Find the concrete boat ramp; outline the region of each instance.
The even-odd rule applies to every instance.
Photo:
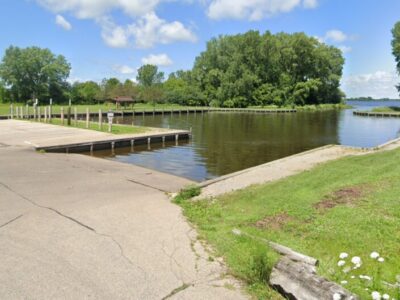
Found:
[[[63,142],[76,143],[78,138],[100,140],[105,137],[103,133],[21,121],[7,120],[0,123],[0,299],[247,299],[238,282],[227,275],[225,267],[218,259],[210,261],[209,254],[196,238],[196,233],[185,220],[179,207],[170,202],[166,192],[175,192],[191,182],[185,179],[136,166],[76,154],[40,153],[34,151],[33,146],[48,146]]]

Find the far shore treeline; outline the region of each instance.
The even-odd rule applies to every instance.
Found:
[[[69,98],[76,104],[91,104],[106,101],[118,96],[129,96],[138,101],[157,103],[163,102],[187,105],[226,107],[238,107],[276,105],[281,106],[298,106],[311,104],[340,103],[346,97],[340,89],[340,83],[344,61],[342,53],[338,48],[322,43],[315,38],[301,33],[288,34],[284,33],[273,34],[268,31],[261,35],[258,31],[250,31],[243,34],[220,36],[209,41],[205,50],[196,59],[192,70],[173,72],[166,79],[156,66],[145,65],[138,69],[137,84],[129,79],[122,81],[116,78],[103,79],[100,83],[92,81],[68,83],[71,67],[63,55],[54,55],[50,50],[36,47],[22,48],[11,46],[7,49],[0,65],[0,102],[11,102],[30,103],[37,98],[42,104],[52,98],[54,103],[67,103]]]

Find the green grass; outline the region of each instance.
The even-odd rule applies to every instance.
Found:
[[[373,112],[392,113],[400,113],[400,107],[377,107],[370,110]]]
[[[379,153],[345,158],[321,165],[312,170],[276,182],[252,187],[210,200],[193,202],[188,200],[180,202],[188,219],[198,227],[200,238],[205,239],[212,245],[218,255],[223,256],[233,274],[247,282],[249,291],[259,299],[279,299],[279,295],[266,286],[268,274],[262,273],[263,269],[269,271],[278,258],[276,254],[258,240],[232,234],[232,229],[237,228],[248,234],[283,244],[305,254],[318,258],[320,262],[319,273],[339,283],[343,279],[349,282],[345,287],[365,299],[370,299],[371,290],[389,293],[394,299],[400,299],[400,292],[383,285],[382,280],[393,283],[400,272],[400,149]],[[346,274],[337,265],[340,252],[346,252],[351,256],[360,256],[364,262],[361,268]],[[345,190],[358,192],[348,198],[348,203],[343,203],[328,209],[317,209],[316,204],[328,199],[333,199]],[[385,263],[380,263],[368,257],[372,251],[378,251],[385,259]],[[374,280],[370,282],[357,278],[360,274],[373,276]],[[270,220],[265,227],[254,226],[260,220]],[[283,216],[283,221],[272,222],[277,216]],[[351,265],[348,258],[346,265]]]
[[[88,107],[91,113],[97,113],[100,109],[104,112],[109,110],[118,111],[132,111],[132,106],[128,106],[125,108],[121,107],[117,108],[114,104],[95,104],[91,105],[73,105],[72,112],[73,114],[73,108],[76,107],[78,113],[85,113]],[[177,105],[178,104],[156,104],[155,108],[152,104],[145,103],[138,103],[133,106],[134,111],[151,111],[155,109],[173,110],[177,110],[179,109],[184,110],[189,109],[193,109],[193,107]],[[312,111],[325,110],[338,109],[349,108],[349,106],[342,104],[323,104],[319,105],[308,105],[300,107],[295,107],[295,109],[303,111]],[[261,107],[262,106],[252,106],[247,109],[266,109],[270,110],[281,109],[292,109],[292,107],[280,107],[273,105]],[[10,103],[0,103],[0,115],[9,115],[10,111]],[[52,112],[59,114],[61,110],[61,107],[64,107],[64,111],[67,112],[67,105],[52,105]],[[25,107],[25,105],[16,103],[14,106]],[[31,106],[29,110],[32,115],[33,113],[33,109]],[[45,110],[42,106],[42,112]]]
[[[78,128],[85,129],[93,130],[103,132],[107,132],[108,134],[108,125],[107,123],[103,123],[101,129],[99,127],[97,122],[90,122],[89,124],[89,128],[86,128],[86,121],[77,121],[76,126],[74,120],[71,120],[71,126],[67,126],[67,122],[66,118],[64,121],[64,125],[62,125],[61,119],[57,119],[53,118],[49,124]],[[149,130],[148,128],[139,126],[131,126],[127,125],[113,124],[111,133],[114,134],[135,134],[144,133]]]
[[[100,109],[104,112],[109,110],[118,111],[132,111],[132,106],[127,106],[126,108],[122,107],[117,107],[113,104],[95,104],[91,105],[72,105],[72,113],[75,106],[78,113],[85,113],[87,107],[91,113],[97,113]],[[180,109],[184,110],[185,109],[192,108],[194,107],[182,106],[174,104],[157,104],[154,109],[163,109],[167,110],[176,109]],[[134,111],[152,111],[155,107],[151,104],[143,103],[138,103],[133,106]],[[10,111],[10,103],[0,103],[0,115],[8,115]],[[66,113],[68,105],[52,105],[52,112],[57,114],[61,112],[61,107],[64,107],[64,110]],[[14,108],[16,106],[26,106],[23,104],[14,104]],[[33,113],[33,109],[31,105],[30,109],[30,113]],[[42,106],[42,112],[45,110]]]

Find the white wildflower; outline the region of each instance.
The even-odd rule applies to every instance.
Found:
[[[344,259],[348,257],[348,254],[344,252],[340,253],[339,257],[340,259]]]
[[[351,268],[349,267],[345,267],[343,270],[344,273],[347,273],[351,271]]]
[[[356,264],[353,268],[353,269],[357,269],[361,267],[361,264]]]
[[[333,300],[341,300],[342,298],[341,294],[337,293],[334,293],[333,296]]]
[[[383,294],[382,297],[384,300],[389,300],[390,298],[391,297],[387,294]]]
[[[374,290],[371,294],[372,299],[375,300],[381,300],[381,294],[379,292],[375,291]]]
[[[382,257],[379,257],[378,260],[379,262],[383,262],[386,260]]]
[[[370,256],[372,259],[376,259],[380,256],[379,253],[374,251],[374,252],[371,253]]]
[[[351,278],[354,279],[355,277],[356,276],[352,275]]]
[[[356,265],[361,265],[362,261],[361,263],[361,258],[357,256],[354,256],[351,260],[352,263]]]
[[[337,264],[340,268],[342,266],[345,265],[346,262],[343,260],[339,260]]]
[[[342,285],[345,285],[349,282],[345,280],[344,280],[340,282]]]
[[[370,276],[364,275],[359,275],[360,280],[361,279],[364,279],[370,281],[371,281],[372,278]]]

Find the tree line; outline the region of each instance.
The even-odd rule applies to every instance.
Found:
[[[345,98],[340,88],[340,82],[344,61],[342,53],[338,48],[324,44],[314,38],[301,33],[288,34],[284,33],[273,34],[268,31],[262,34],[257,31],[250,31],[243,34],[220,36],[209,41],[205,50],[196,59],[192,69],[173,72],[167,78],[154,65],[144,65],[138,71],[137,82],[128,79],[122,82],[116,78],[105,79],[99,83],[92,81],[67,83],[71,67],[62,55],[55,55],[49,50],[36,47],[20,48],[11,46],[6,51],[0,66],[0,100],[23,102],[33,99],[45,100],[52,97],[54,103],[65,103],[70,98],[76,103],[95,103],[119,96],[130,96],[137,100],[152,103],[166,102],[184,105],[197,105],[227,107],[238,107],[274,105],[280,106],[328,103],[339,103]]]

